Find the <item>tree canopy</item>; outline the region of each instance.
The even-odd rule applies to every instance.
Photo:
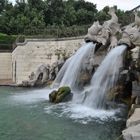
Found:
[[[84,0],[43,0],[30,0],[26,3],[21,3],[17,1],[15,5],[13,5],[7,0],[0,0],[0,31],[1,33],[12,34],[24,34],[25,29],[43,29],[47,27],[53,26],[54,27],[67,27],[72,26],[91,25],[94,21],[98,20],[102,23],[103,21],[108,19],[110,18],[107,13],[109,7],[105,7],[103,10],[99,11],[96,9],[96,5],[92,3],[88,2]],[[125,13],[125,12],[118,9],[117,12],[116,12],[119,18],[121,24],[124,25],[128,24],[130,22],[130,18],[128,14]]]

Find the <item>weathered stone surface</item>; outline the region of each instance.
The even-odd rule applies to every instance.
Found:
[[[29,80],[22,81],[22,85],[21,83],[20,86],[28,87],[41,86],[48,81],[46,80],[49,80],[49,66],[47,65],[41,65],[41,67],[40,65],[34,73],[33,71],[29,77]]]
[[[133,84],[133,90],[132,88],[133,95],[138,96],[140,96],[140,83],[138,81],[134,81]]]
[[[140,140],[140,124],[138,124],[138,125],[130,127],[126,129],[122,132],[124,140]]]
[[[125,27],[125,28],[122,33],[122,37],[119,41],[119,44],[126,44],[131,48],[132,47],[136,47],[136,46],[140,47],[140,31],[139,33],[140,26],[139,28],[140,21],[140,17],[137,16],[137,12],[135,15],[135,20],[134,25],[132,24],[129,25]]]
[[[132,115],[134,112],[136,108],[140,108],[140,105],[134,104],[132,104],[131,107],[130,111],[129,109],[128,117],[132,116]],[[134,96],[134,98],[135,98],[135,97]]]
[[[127,120],[127,125],[126,123],[127,127],[134,126],[138,124],[140,124],[140,108],[136,108],[132,116]]]
[[[3,79],[1,80],[6,79],[12,79],[12,54],[10,53],[6,53],[2,52],[1,54],[0,52],[0,80]]]
[[[49,100],[50,102],[57,103],[69,101],[72,99],[72,95],[71,90],[69,87],[60,87],[56,92],[56,90],[51,92],[49,95]]]
[[[53,63],[58,61],[58,53],[63,54],[61,55],[65,54],[65,57],[70,56],[79,48],[84,41],[83,38],[85,37],[80,37],[78,38],[67,38],[55,40],[56,39],[48,39],[50,40],[44,39],[26,39],[24,43],[17,44],[17,46],[13,52],[12,53],[13,72],[13,81],[16,81],[17,84],[21,84],[22,82],[23,81],[28,80],[29,75],[36,70],[38,65],[45,65],[49,64],[51,66]],[[12,67],[11,64],[10,66]]]
[[[132,58],[135,59],[139,59],[140,57],[140,47],[136,46],[138,47],[136,47],[133,49],[131,49],[132,54]]]

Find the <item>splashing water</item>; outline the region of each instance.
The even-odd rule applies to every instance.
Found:
[[[122,45],[111,50],[105,58],[95,73],[92,78],[90,87],[84,91],[85,96],[84,105],[92,107],[96,109],[99,108],[104,108],[106,101],[106,97],[105,99],[106,94],[110,88],[112,88],[116,83],[118,79],[120,69],[123,65],[123,54],[126,48],[126,46]]]
[[[55,85],[59,85],[60,87],[63,86],[68,86],[72,88],[72,89],[76,87],[77,87],[77,82],[78,84],[77,80],[79,79],[81,71],[84,66],[86,61],[88,60],[91,55],[92,52],[94,56],[94,52],[95,46],[93,43],[87,43],[85,44],[70,58],[69,58],[61,69],[56,78],[54,83],[52,84]]]

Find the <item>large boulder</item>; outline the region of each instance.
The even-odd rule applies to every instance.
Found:
[[[55,103],[57,103],[69,101],[72,99],[73,94],[71,93],[71,89],[68,87],[61,87],[56,91],[57,90],[52,91],[49,95],[49,101]]]

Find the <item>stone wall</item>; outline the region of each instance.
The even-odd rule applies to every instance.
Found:
[[[13,52],[12,54],[13,72],[13,81],[17,83],[18,84],[22,83],[22,81],[27,80],[29,79],[29,75],[34,71],[42,64],[48,64],[50,65],[57,61],[59,52],[64,53],[67,55],[71,55],[80,47],[82,43],[84,43],[83,37],[78,37],[80,38],[74,38],[56,39],[47,40],[45,39],[26,39],[24,43],[19,43],[16,48]]]
[[[11,53],[5,52],[6,53],[2,52],[0,54],[0,80],[8,79],[12,79],[12,57]]]

